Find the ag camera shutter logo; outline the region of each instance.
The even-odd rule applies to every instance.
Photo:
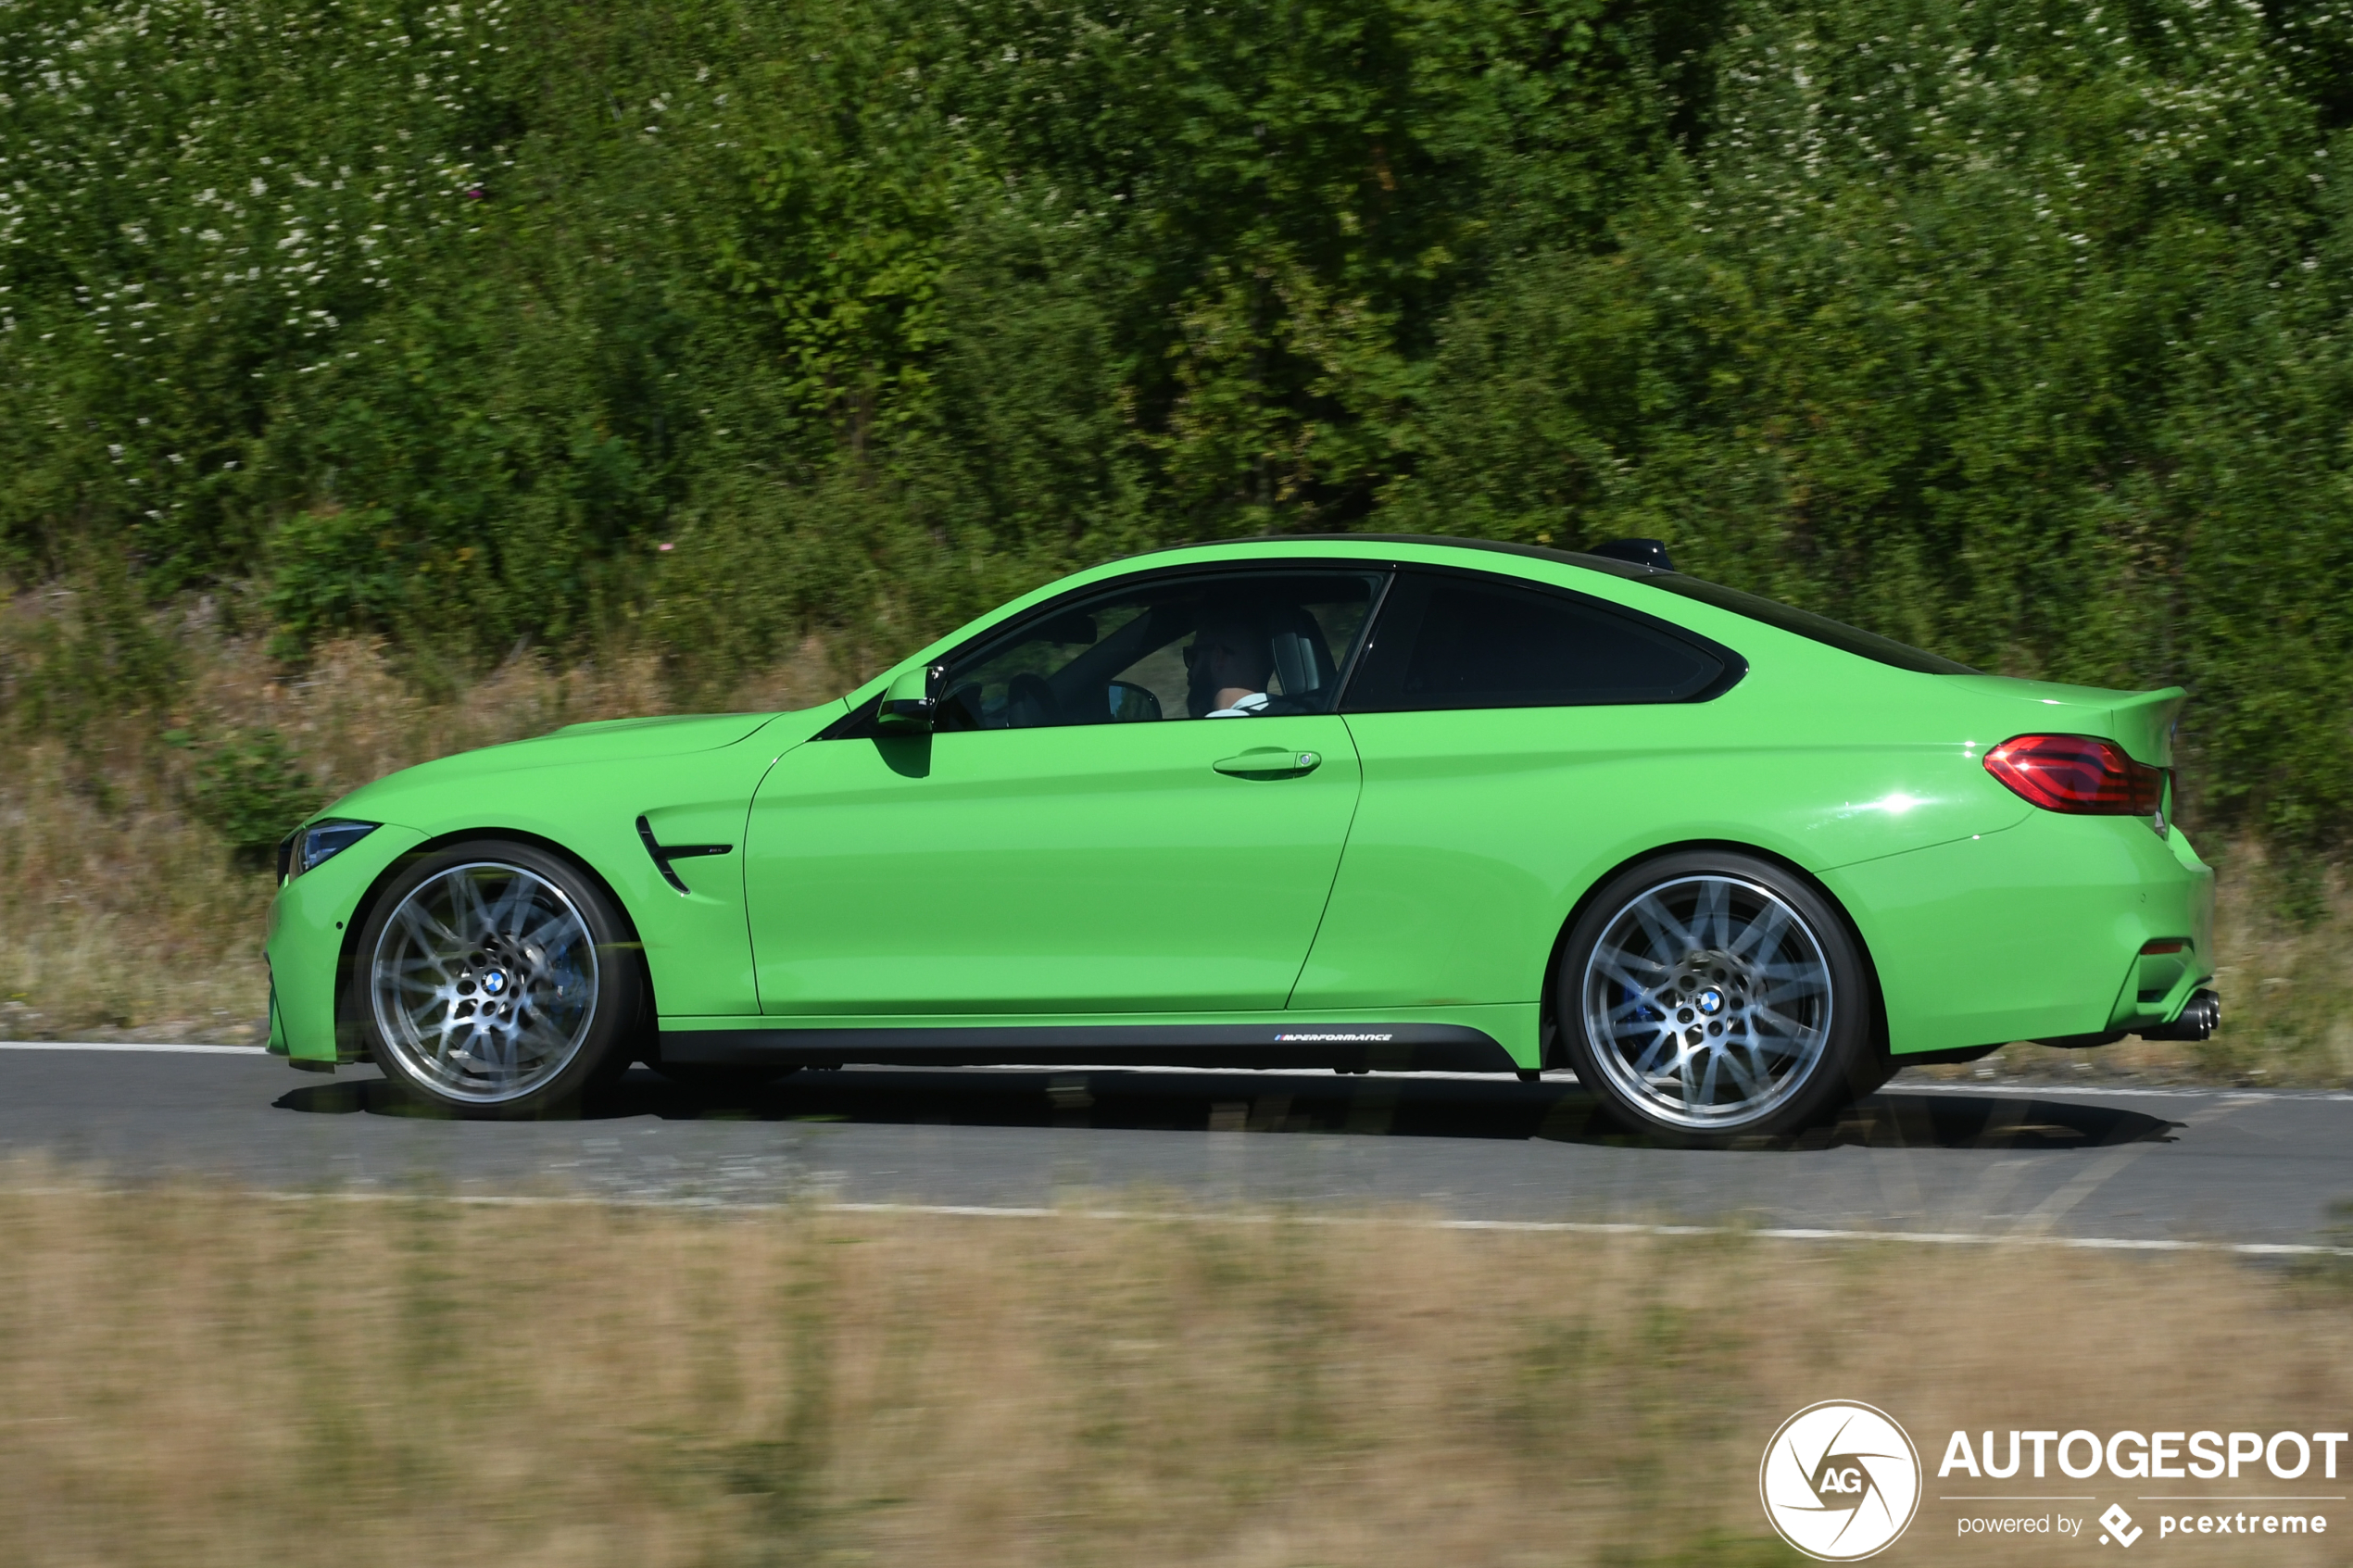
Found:
[[[1760,1494],[1768,1519],[1789,1545],[1817,1561],[1844,1562],[1869,1558],[1894,1542],[1910,1524],[1920,1499],[1922,1469],[1916,1448],[1898,1423],[1872,1406],[1845,1401],[1825,1401],[1806,1408],[1788,1419],[1770,1439],[1760,1470]]]

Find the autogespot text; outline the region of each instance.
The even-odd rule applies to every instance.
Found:
[[[2045,1478],[2051,1461],[2069,1478],[2087,1479],[2103,1472],[2120,1479],[2236,1480],[2256,1474],[2258,1461],[2273,1479],[2301,1479],[2319,1463],[2319,1478],[2337,1478],[2340,1447],[2349,1441],[2347,1433],[2172,1431],[2120,1431],[2105,1436],[2079,1428],[2063,1434],[2056,1430],[2009,1431],[2006,1449],[1997,1448],[1994,1432],[1982,1433],[1982,1456],[1967,1431],[1953,1432],[1937,1475],[2005,1479],[2020,1475],[2022,1462],[2031,1462],[2032,1478]]]
[[[2052,1469],[2078,1483],[2103,1474],[2141,1483],[2184,1482],[2334,1481],[2347,1432],[2115,1431],[2010,1430],[1998,1441],[1994,1432],[1953,1431],[1938,1474],[1943,1480],[1957,1476],[1989,1480],[2047,1479]],[[2136,1497],[2134,1505],[2159,1504],[2166,1512],[2137,1518],[2122,1503],[2112,1503],[2097,1517],[2099,1545],[2129,1548],[2152,1533],[2161,1542],[2179,1537],[2311,1537],[2327,1533],[2329,1520],[2309,1507],[2331,1495],[2205,1499],[2194,1493]],[[1964,1515],[1956,1522],[1959,1538],[2039,1535],[2081,1540],[2086,1521],[2080,1516],[2056,1512]],[[2257,1505],[2210,1512],[2216,1503]]]

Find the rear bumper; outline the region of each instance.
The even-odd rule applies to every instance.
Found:
[[[1876,967],[1887,1012],[1890,1050],[1900,1058],[2026,1040],[2110,1036],[2171,1022],[2213,972],[2213,875],[2177,829],[2160,839],[2143,819],[2070,817],[2038,810],[2010,829],[1837,869],[1822,878],[1855,919]],[[2148,945],[2182,942],[2174,954],[2144,954]]]

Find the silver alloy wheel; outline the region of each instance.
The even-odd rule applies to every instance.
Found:
[[[1830,1043],[1834,998],[1831,973],[1819,939],[1793,908],[1766,886],[1730,875],[1697,875],[1674,879],[1644,891],[1611,918],[1585,967],[1581,988],[1587,1032],[1595,1061],[1617,1090],[1658,1121],[1684,1129],[1727,1131],[1762,1120],[1808,1082]]]
[[[414,888],[389,915],[371,960],[371,988],[379,1037],[420,1084],[451,1099],[486,1105],[512,1101],[540,1088],[565,1070],[578,1054],[595,1016],[598,987],[598,954],[586,922],[564,892],[531,871],[493,860],[452,866]]]

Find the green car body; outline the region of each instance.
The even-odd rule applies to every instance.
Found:
[[[2029,732],[2112,740],[2141,765],[2169,770],[2179,689],[2142,695],[1900,667],[1744,611],[1742,599],[1668,574],[1566,553],[1369,535],[1205,545],[1114,563],[1054,583],[956,631],[838,700],[807,711],[590,723],[404,770],[338,799],[321,817],[383,825],[284,884],[271,912],[271,1049],[319,1066],[362,1054],[351,980],[369,904],[396,868],[441,844],[506,838],[559,853],[609,892],[641,944],[664,1057],[676,1060],[1198,1060],[1285,1066],[1360,1046],[1361,1065],[1545,1068],[1554,967],[1584,901],[1626,868],[1680,850],[1731,850],[1782,868],[1833,903],[1869,965],[1880,1048],[1895,1063],[2027,1039],[2091,1041],[2174,1022],[2212,972],[2212,875],[2165,811],[2075,816],[2033,806],[1987,770],[1988,748]],[[959,651],[1135,578],[1279,567],[1342,572],[1453,571],[1565,592],[1677,629],[1730,663],[1726,678],[1694,698],[1566,706],[1308,712],[1226,722],[1071,723],[963,733],[887,734],[858,716]],[[659,860],[654,848],[689,844],[711,852]]]

